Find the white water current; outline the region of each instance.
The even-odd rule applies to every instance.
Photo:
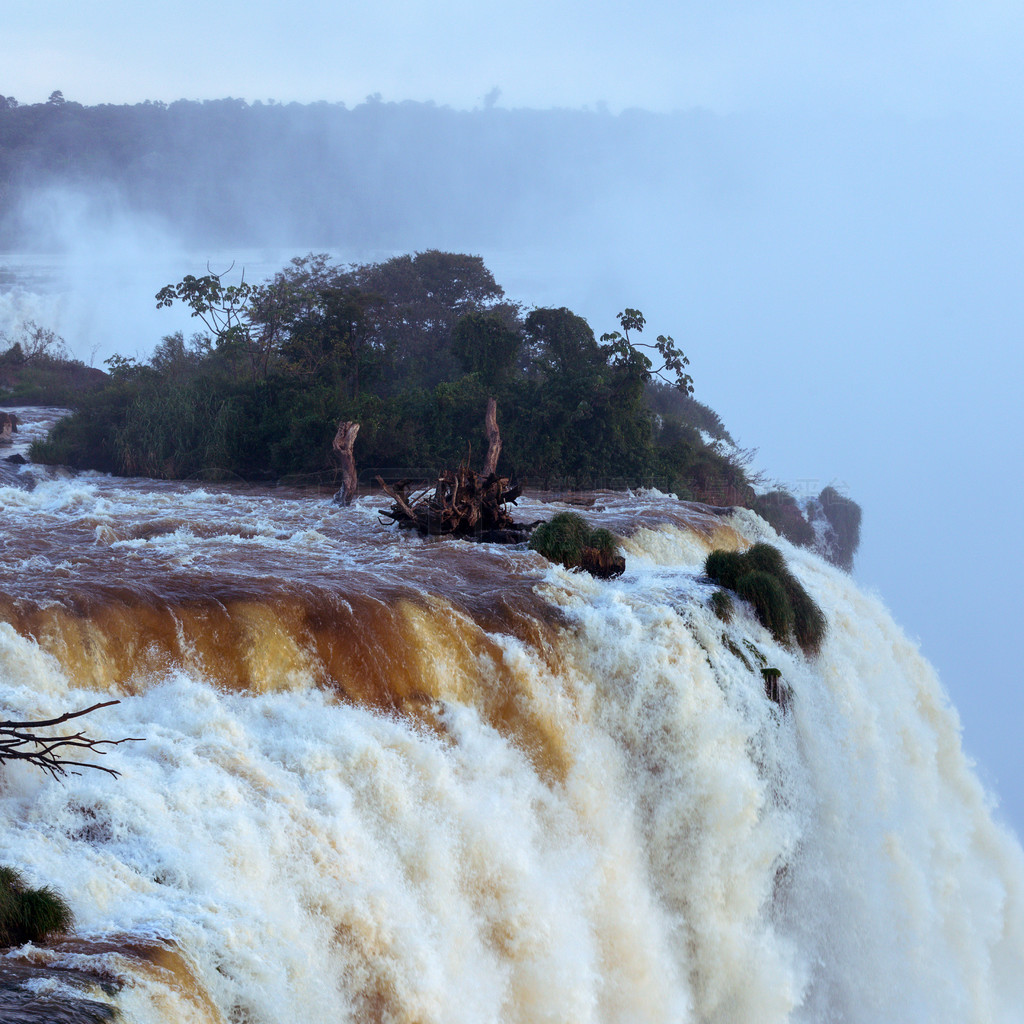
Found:
[[[609,583],[548,566],[532,551],[426,544],[377,525],[373,497],[342,513],[318,498],[167,487],[88,476],[0,489],[11,531],[3,548],[9,621],[0,621],[0,701],[11,717],[42,717],[96,702],[99,687],[123,701],[88,720],[91,735],[143,737],[105,754],[118,779],[90,771],[58,783],[27,765],[5,766],[0,793],[0,861],[66,894],[78,920],[74,939],[54,950],[15,949],[4,958],[76,968],[107,980],[86,989],[89,1000],[118,1006],[126,1022],[493,1024],[683,1024],[1013,1024],[1024,1018],[1024,857],[1015,838],[991,817],[989,801],[961,750],[958,719],[933,671],[876,598],[861,593],[848,576],[779,539],[750,512],[735,513],[714,537],[777,543],[831,626],[817,658],[777,644],[743,604],[727,626],[712,614],[702,563],[712,543],[664,494],[603,495],[587,516],[622,535],[627,574]],[[26,627],[25,604],[43,616],[66,604],[79,619],[100,613],[67,595],[98,556],[143,607],[169,572],[208,580],[249,571],[266,589],[244,606],[273,610],[276,590],[300,591],[307,563],[333,570],[353,618],[286,630],[282,612],[248,640],[249,684],[235,688],[198,657],[145,654],[143,611],[122,614],[110,647],[139,649],[102,684],[84,678],[70,625]],[[402,627],[401,672],[422,691],[423,713],[354,698],[360,679],[326,679],[309,630],[324,630],[340,650],[356,642],[349,629],[375,631],[380,651]],[[507,628],[479,610],[484,576],[499,570],[531,600],[515,614],[531,628]],[[353,595],[365,577],[410,587],[420,598],[374,598],[394,619],[363,617]],[[793,696],[787,711],[766,699],[760,667],[777,667]],[[199,643],[196,622],[178,609],[178,651]],[[83,994],[59,978],[34,981],[41,990]],[[523,520],[552,510],[527,501]]]

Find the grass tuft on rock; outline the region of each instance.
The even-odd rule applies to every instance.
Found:
[[[601,579],[621,575],[625,567],[624,558],[617,554],[617,543],[614,535],[606,529],[593,530],[583,516],[574,512],[559,512],[550,521],[537,527],[530,538],[529,547],[539,552],[550,561],[558,563],[569,569],[582,568]]]
[[[592,531],[589,524],[583,516],[574,512],[560,512],[553,516],[551,520],[538,526],[532,533],[529,544],[530,548],[539,552],[550,561],[559,563],[568,568],[578,567],[582,561],[583,548],[588,547]]]
[[[3,866],[0,870],[0,946],[14,946],[29,942],[38,943],[65,933],[73,926],[73,915],[65,899],[50,887],[31,889],[27,887],[21,874],[14,868]]]
[[[715,582],[726,589],[735,591],[739,578],[746,570],[746,565],[743,554],[717,549],[707,556],[705,563],[705,573]]]
[[[752,604],[759,620],[782,643],[788,642],[791,636],[807,655],[818,654],[827,629],[827,621],[821,610],[789,569],[781,552],[771,545],[759,542],[743,553],[715,550],[708,555],[705,564],[705,573],[711,580]],[[711,601],[717,610],[714,594]]]
[[[588,546],[593,548],[604,554],[613,555],[617,549],[617,543],[614,535],[608,530],[604,528],[600,528],[593,531],[590,535]]]
[[[734,610],[734,606],[731,594],[728,591],[719,589],[713,592],[711,596],[711,603],[712,609],[717,617],[725,623],[730,623]]]
[[[768,572],[756,569],[745,574],[739,579],[736,590],[739,597],[753,606],[759,620],[779,642],[786,643],[794,624],[794,614],[785,589],[780,581],[773,575]]]
[[[778,549],[766,543],[760,542],[755,544],[740,556],[746,571],[756,570],[768,573],[779,578],[789,573],[784,557]]]

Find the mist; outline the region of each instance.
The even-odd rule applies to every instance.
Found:
[[[160,130],[118,171],[89,155],[67,173],[21,178],[2,221],[5,267],[22,267],[22,283],[0,296],[0,331],[27,313],[62,334],[77,357],[97,365],[114,353],[144,357],[164,334],[195,326],[183,311],[156,311],[154,292],[187,273],[227,270],[254,281],[308,250],[329,251],[341,262],[381,259],[398,252],[437,248],[480,253],[510,297],[529,306],[568,305],[602,333],[625,305],[643,309],[653,333],[670,333],[690,357],[697,398],[714,408],[767,475],[801,496],[831,483],[864,506],[864,532],[855,575],[879,594],[938,669],[964,722],[964,742],[1018,834],[1024,832],[1017,641],[1024,606],[1017,580],[1024,562],[1024,546],[1012,514],[1024,499],[1021,402],[1024,245],[1024,150],[1020,119],[1012,116],[693,111],[670,114],[451,108],[376,100],[357,106],[249,106],[240,102],[170,106]]]

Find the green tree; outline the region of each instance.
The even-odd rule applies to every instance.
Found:
[[[644,316],[639,310],[627,308],[617,315],[622,331],[615,331],[602,335],[601,342],[611,350],[614,359],[619,365],[637,365],[645,376],[645,383],[654,377],[688,395],[693,393],[693,378],[684,371],[689,364],[689,360],[676,346],[671,336],[659,335],[653,345],[640,342],[630,337],[631,330],[638,334],[642,333],[646,323]],[[661,358],[661,366],[656,368],[650,358],[640,352],[641,347],[657,352]]]
[[[469,374],[477,374],[484,385],[493,391],[500,390],[509,382],[515,370],[517,357],[522,344],[521,331],[510,326],[505,318],[493,311],[474,311],[464,315],[456,324],[452,335],[452,350],[464,371]]]

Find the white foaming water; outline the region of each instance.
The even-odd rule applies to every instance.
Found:
[[[25,767],[8,766],[1,798],[0,861],[67,893],[85,938],[117,936],[173,942],[189,967],[186,973],[139,972],[106,953],[109,972],[133,981],[113,999],[129,1021],[338,1022],[789,1022],[1016,1022],[1024,1005],[1024,857],[1015,839],[991,819],[988,801],[960,750],[957,719],[931,669],[880,606],[837,570],[779,540],[751,513],[733,519],[747,539],[771,538],[828,617],[831,629],[817,659],[778,645],[742,605],[726,627],[707,608],[712,587],[699,577],[708,542],[663,520],[675,503],[661,495],[643,495],[593,510],[595,523],[637,515],[650,522],[624,542],[630,571],[610,584],[540,566],[532,552],[507,552],[509,571],[533,577],[544,617],[563,622],[549,648],[495,632],[500,672],[476,654],[445,662],[446,687],[431,716],[416,719],[339,701],[307,681],[288,680],[288,692],[229,693],[180,668],[131,684],[122,704],[95,720],[94,733],[146,737],[107,754],[122,779],[89,774],[60,785]],[[35,641],[0,623],[0,693],[4,706],[37,718],[94,702]],[[560,765],[542,765],[484,718],[474,696],[504,679],[517,682],[513,712],[545,723],[560,745]],[[229,543],[265,552],[269,537],[297,552],[338,542],[322,520],[313,536],[279,528],[298,516],[266,499],[250,512],[260,528]],[[98,485],[78,480],[24,497],[33,514],[110,515]],[[794,698],[786,713],[765,698],[760,661],[779,669]],[[354,561],[379,560],[380,573],[411,571],[393,539]],[[152,544],[176,552],[189,541],[172,523]],[[189,514],[218,498],[192,491]],[[443,548],[417,546],[413,558],[442,557]],[[452,608],[470,633],[484,630]]]

